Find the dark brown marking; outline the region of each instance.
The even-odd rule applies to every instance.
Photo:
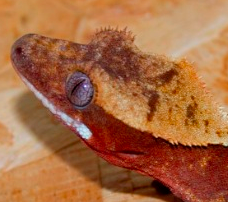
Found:
[[[169,110],[169,114],[173,113],[172,112],[172,107],[170,107]]]
[[[178,74],[177,70],[173,69],[170,69],[170,70],[159,76],[158,76],[157,80],[158,78],[159,84],[160,82],[162,86],[163,85],[169,83],[173,78],[173,77],[178,75]]]
[[[139,67],[140,67],[139,63],[139,59],[137,55],[128,47],[121,47],[120,49],[114,48],[110,49],[110,46],[117,46],[115,45],[121,46],[121,42],[119,41],[114,41],[112,40],[108,46],[103,50],[103,55],[102,59],[98,61],[98,64],[102,66],[102,67],[108,74],[114,78],[118,77],[122,77],[125,81],[138,80],[140,75],[139,72]]]
[[[184,124],[185,122],[185,126],[186,126],[190,125],[188,123],[188,119],[185,119]]]
[[[172,92],[172,94],[175,94],[173,95],[177,94],[177,90],[175,88]]]
[[[186,114],[187,118],[192,119],[196,118],[195,117],[195,115],[198,105],[198,104],[194,102],[194,104],[193,105],[189,105],[187,108],[187,110]]]
[[[195,125],[198,124],[198,119],[197,121],[195,117],[196,113],[196,112],[198,105],[195,101],[193,104],[189,105],[188,106],[186,111],[186,115],[187,119],[185,121],[185,125],[189,125],[191,122],[191,125]]]
[[[216,131],[216,133],[220,138],[221,136],[221,131]]]
[[[205,127],[208,127],[209,123],[209,121],[208,120],[204,120]]]
[[[195,108],[191,105],[190,104],[187,108],[187,112],[186,115],[189,119],[193,119],[195,116]]]
[[[148,121],[152,121],[154,114],[155,114],[157,105],[159,101],[159,94],[155,91],[150,91],[149,97],[148,100],[149,98],[148,104],[150,108],[150,111],[147,115],[147,119]]]
[[[111,77],[115,79],[121,77],[126,82],[134,80],[138,80],[140,77],[140,71],[142,68],[140,61],[144,58],[139,54],[137,54],[129,44],[126,44],[126,37],[123,32],[123,34],[112,32],[110,36],[105,36],[105,38],[102,38],[102,41],[98,40],[93,41],[89,44],[87,53],[83,56],[83,61],[92,61],[96,64],[93,66],[99,66],[108,73]],[[97,36],[100,37],[102,36]]]

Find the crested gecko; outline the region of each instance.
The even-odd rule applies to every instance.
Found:
[[[174,60],[161,55],[142,53],[134,44],[134,38],[130,32],[123,30],[103,29],[94,34],[89,44],[81,44],[59,39],[54,39],[35,34],[28,34],[21,37],[13,44],[11,54],[12,64],[23,81],[42,103],[64,124],[74,132],[92,149],[101,157],[112,164],[134,170],[145,175],[151,176],[164,184],[178,197],[185,201],[193,202],[216,201],[228,201],[228,125],[227,116],[216,105],[200,80],[191,64],[184,60]]]

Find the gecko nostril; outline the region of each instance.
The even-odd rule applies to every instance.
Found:
[[[15,50],[15,52],[17,55],[21,55],[23,51],[21,47],[17,47]]]
[[[88,76],[81,72],[75,72],[67,79],[66,84],[66,93],[69,100],[77,109],[82,109],[88,106],[91,102],[93,97],[94,91],[93,86]]]

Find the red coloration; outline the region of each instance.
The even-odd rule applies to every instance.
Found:
[[[151,134],[140,132],[126,125],[115,119],[110,115],[105,114],[103,110],[96,107],[92,106],[85,111],[86,115],[83,121],[93,132],[93,137],[85,142],[103,158],[113,164],[133,170],[137,171],[144,174],[149,175],[160,181],[171,189],[173,193],[185,201],[199,202],[218,201],[228,201],[228,155],[227,148],[222,146],[194,147],[188,147],[180,145],[173,145],[159,138],[151,138]],[[98,117],[103,117],[102,119]]]

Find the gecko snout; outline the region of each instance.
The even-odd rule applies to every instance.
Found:
[[[13,45],[11,51],[11,60],[15,69],[18,69],[16,70],[20,71],[20,69],[25,68],[29,62],[27,61],[28,59],[29,52],[31,49],[31,47],[29,45],[29,39],[34,35],[32,34],[28,34],[19,38]]]

